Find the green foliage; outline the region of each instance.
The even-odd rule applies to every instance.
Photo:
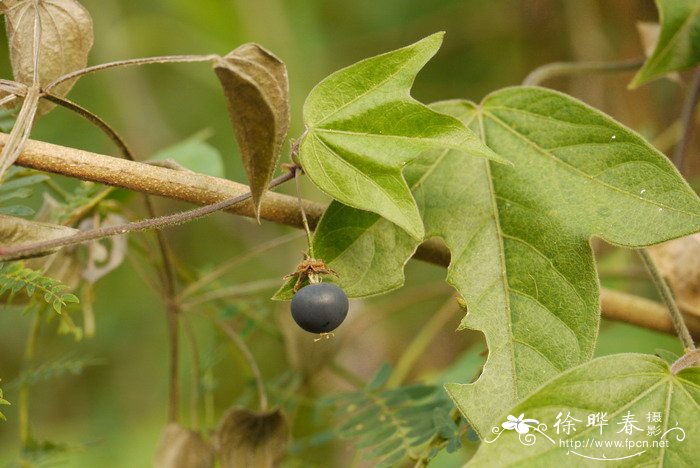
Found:
[[[86,214],[86,212],[93,208],[108,195],[113,189],[107,188],[103,185],[90,182],[81,182],[74,190],[65,196],[65,200],[49,213],[52,221],[61,224],[74,220]]]
[[[475,125],[490,148],[513,163],[512,167],[474,158],[465,159],[456,150],[426,153],[404,170],[425,223],[426,237],[441,236],[453,254],[447,280],[464,296],[469,312],[461,326],[484,331],[491,353],[481,377],[475,384],[451,388],[460,408],[481,435],[500,413],[556,374],[591,358],[598,329],[598,285],[588,238],[596,234],[614,244],[632,246],[648,245],[695,232],[700,228],[700,203],[665,157],[632,132],[580,102],[559,93],[537,88],[509,88],[488,96],[479,110],[473,103],[454,101],[437,104],[433,107]],[[334,203],[321,221],[314,238],[314,252],[340,274],[338,282],[355,296],[377,294],[403,284],[403,266],[419,244],[382,218]]]
[[[34,210],[27,206],[6,204],[8,201],[18,199],[25,199],[31,196],[36,185],[49,179],[48,175],[35,173],[35,172],[17,167],[12,167],[6,175],[5,181],[0,186],[0,205],[5,205],[0,207],[0,214],[15,216],[30,216],[34,214]]]
[[[24,267],[24,263],[20,261],[16,262],[0,263],[0,296],[8,293],[8,302],[23,289],[29,298],[35,297],[35,293],[40,293],[36,296],[51,306],[56,313],[61,314],[63,309],[70,303],[78,303],[79,299],[73,294],[66,292],[68,288],[59,281],[48,277],[43,276],[41,272]]]
[[[223,161],[219,150],[205,141],[210,136],[210,132],[206,131],[202,131],[176,144],[162,150],[152,156],[149,160],[156,161],[171,160],[187,169],[200,173],[221,178],[225,177]]]
[[[659,13],[661,30],[657,44],[653,52],[631,82],[630,87],[635,87],[671,72],[688,69],[700,63],[700,3],[696,0],[656,0]]]
[[[406,230],[413,238],[422,239],[424,232],[418,208],[402,175],[402,168],[423,151],[432,148],[451,148],[476,156],[500,159],[481,144],[471,132],[453,117],[437,113],[410,97],[410,88],[418,72],[437,51],[442,41],[443,33],[437,33],[407,47],[359,62],[335,73],[325,79],[312,90],[304,105],[304,120],[307,130],[301,142],[299,155],[305,172],[320,189],[342,203],[379,214]]]
[[[0,391],[0,406],[3,405],[10,405],[10,402],[4,399],[3,396],[3,392],[1,388]],[[5,415],[1,412],[0,413],[0,420],[6,420],[6,419]]]
[[[388,389],[381,389],[389,375],[390,367],[384,366],[373,380],[364,388],[358,391],[339,394],[327,398],[322,402],[322,406],[329,405],[334,407],[335,415],[340,423],[336,431],[340,437],[356,439],[356,446],[366,451],[364,459],[374,460],[377,466],[392,466],[408,457],[414,460],[431,458],[441,446],[447,446],[450,452],[460,447],[458,426],[449,415],[453,407],[442,388],[429,385],[417,384]]]
[[[560,466],[565,465],[586,466],[584,456],[608,459],[612,466],[655,466],[674,467],[695,465],[697,454],[697,439],[693,440],[700,430],[697,408],[700,403],[700,367],[688,368],[673,376],[666,362],[657,357],[638,354],[619,354],[599,358],[569,370],[549,382],[506,413],[498,422],[506,421],[506,415],[521,415],[547,425],[547,429],[540,429],[554,441],[550,441],[537,430],[531,430],[528,436],[534,436],[533,445],[524,445],[521,441],[526,440],[514,430],[502,430],[496,441],[493,434],[485,439],[492,443],[483,443],[469,465],[479,467],[526,466]],[[559,413],[569,414],[580,421],[575,432],[557,434],[553,426]],[[607,413],[608,425],[603,427],[594,426],[586,427],[588,413]],[[606,446],[597,448],[591,441],[649,443],[649,447]],[[642,430],[631,429],[632,434],[627,433],[620,421],[629,413],[636,421],[635,426]],[[560,444],[557,439],[566,439],[573,443],[578,441],[582,446],[576,450]],[[668,447],[652,447],[651,440],[668,440]],[[652,436],[648,434],[649,424],[661,429]],[[658,412],[659,421],[649,421],[646,416]],[[627,457],[616,462],[611,459]]]
[[[69,354],[39,364],[22,371],[18,377],[8,384],[8,388],[16,388],[22,385],[33,385],[37,383],[55,379],[65,376],[70,375],[74,376],[81,375],[87,367],[98,365],[103,362],[98,359],[87,357],[80,357],[73,354]]]

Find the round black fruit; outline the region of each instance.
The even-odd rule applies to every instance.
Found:
[[[347,314],[349,305],[348,298],[342,289],[333,283],[315,283],[303,287],[296,293],[291,302],[291,311],[293,319],[303,329],[312,333],[327,333],[337,328],[344,320]]]

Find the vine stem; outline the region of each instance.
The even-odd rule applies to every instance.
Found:
[[[267,411],[268,407],[268,400],[260,370],[251,351],[232,326],[222,320],[216,319],[215,320],[218,326],[224,331],[239,350],[247,362],[255,380],[259,398],[259,402],[261,411]]]
[[[424,326],[407,347],[402,354],[387,382],[387,388],[393,388],[398,387],[406,378],[420,357],[423,356],[425,351],[440,331],[449,321],[459,309],[456,299],[452,294],[449,299],[444,304],[433,316],[429,322]]]
[[[700,67],[697,67],[693,76],[687,96],[684,102],[681,117],[682,126],[683,130],[681,138],[675,149],[673,157],[673,162],[681,173],[683,173],[685,158],[690,144],[690,140],[694,126],[695,116],[695,111],[700,95]]]
[[[5,261],[34,255],[55,249],[107,237],[134,232],[140,232],[155,229],[161,229],[182,224],[211,214],[247,200],[253,195],[249,191],[241,195],[197,208],[177,213],[114,226],[90,230],[51,240],[7,248],[0,248],[0,260]],[[269,188],[273,188],[293,178],[293,172],[290,172],[274,179],[270,183]]]
[[[294,175],[295,181],[296,193],[298,201],[299,208],[302,218],[303,225],[307,238],[309,254],[310,258],[315,258],[313,247],[313,239],[304,207],[301,195],[300,182],[300,177],[302,170],[297,166],[293,166]]]
[[[249,193],[249,187],[229,180],[120,159],[105,155],[33,140],[28,140],[16,163],[21,166],[93,182],[102,183],[135,191],[203,205]],[[603,317],[669,333],[674,333],[673,324],[661,304],[638,296],[602,287],[601,295]],[[261,207],[260,218],[269,221],[298,228],[303,227],[297,198],[269,191],[264,197]],[[450,264],[450,253],[443,243],[431,239],[420,245],[416,251],[414,258],[445,267]],[[322,204],[304,200],[304,206],[310,228],[314,229],[326,207]],[[251,203],[234,203],[227,210],[233,213],[249,217],[256,216]],[[690,315],[687,322],[693,334],[700,336],[700,320]],[[0,146],[8,139],[6,135],[0,133]]]
[[[687,353],[681,357],[671,365],[670,370],[673,375],[677,374],[684,369],[685,369],[696,364],[700,361],[700,349],[694,349]]]
[[[589,73],[615,73],[635,70],[641,67],[646,60],[643,58],[606,62],[556,62],[543,65],[535,69],[524,79],[522,84],[526,86],[538,86],[543,82],[557,77]]]
[[[695,350],[695,345],[692,337],[685,323],[683,316],[676,303],[671,290],[646,249],[639,249],[638,252],[651,277],[654,282],[659,293],[664,303],[667,307],[676,332],[684,347],[687,351],[691,351]]]
[[[208,55],[187,55],[165,56],[148,57],[131,59],[110,62],[80,69],[57,78],[43,88],[47,92],[64,82],[86,75],[102,71],[113,68],[149,64],[180,63],[190,63],[212,61],[220,57],[214,54]]]

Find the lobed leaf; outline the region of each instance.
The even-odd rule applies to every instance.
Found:
[[[501,90],[487,97],[480,107],[465,101],[449,101],[432,106],[437,110],[449,113],[478,128],[487,146],[513,163],[512,167],[475,158],[464,158],[455,150],[426,152],[405,170],[425,224],[425,238],[441,237],[452,253],[447,280],[464,296],[468,312],[460,327],[484,331],[490,352],[481,376],[475,383],[448,387],[459,408],[481,436],[501,413],[550,378],[591,358],[599,324],[599,287],[589,240],[594,234],[614,244],[638,248],[700,231],[700,205],[696,196],[665,157],[635,133],[575,99],[547,89],[518,87]],[[314,251],[339,273],[338,283],[344,287],[346,281],[354,296],[383,293],[403,283],[403,267],[419,242],[407,243],[404,250],[385,240],[402,232],[390,223],[376,233],[354,210],[331,206],[320,222],[314,237]],[[371,253],[361,254],[371,244]]]
[[[287,72],[284,63],[273,54],[257,44],[252,43],[243,45],[216,61],[214,69],[223,87],[230,118],[234,128],[251,189],[254,207],[258,218],[262,195],[267,190],[278,161],[282,145],[287,135],[289,124],[289,109]]]
[[[491,434],[466,466],[489,467],[526,466],[592,466],[604,462],[616,467],[658,466],[662,467],[695,466],[697,455],[696,437],[700,430],[697,408],[700,403],[700,367],[688,368],[675,375],[671,373],[668,364],[654,356],[635,354],[622,354],[598,358],[570,370],[550,381],[502,416],[497,422],[505,421],[508,414],[536,420],[528,434],[521,436],[514,430],[503,430],[498,426],[500,434]],[[574,429],[568,434],[553,427],[559,413],[562,420],[568,413],[579,422],[573,421]],[[589,414],[606,413],[607,426],[588,425]],[[624,428],[624,417],[633,418],[630,434]],[[648,416],[658,414],[658,422]]]
[[[630,87],[634,88],[671,72],[684,70],[695,66],[700,63],[700,3],[696,0],[655,0],[659,13],[661,30],[654,51],[630,83]]]
[[[480,143],[473,133],[453,117],[435,112],[410,96],[410,88],[418,72],[437,51],[442,41],[443,33],[437,33],[404,48],[358,62],[327,77],[312,90],[304,105],[303,113],[306,132],[301,142],[299,156],[305,172],[319,188],[335,199],[347,205],[378,214],[399,226],[415,239],[422,239],[424,232],[417,206],[402,175],[402,169],[422,152],[431,148],[453,148],[475,156],[500,159]]]

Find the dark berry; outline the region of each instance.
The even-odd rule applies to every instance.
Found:
[[[296,323],[303,329],[312,333],[327,333],[337,328],[344,320],[347,314],[349,305],[348,298],[342,289],[333,283],[315,283],[303,287],[296,293],[291,302],[291,313]]]

